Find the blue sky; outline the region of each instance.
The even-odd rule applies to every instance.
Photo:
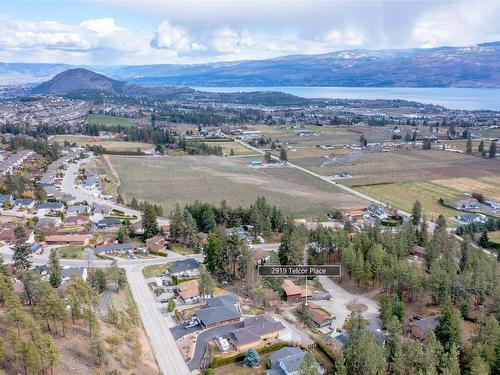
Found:
[[[168,1],[0,1],[0,62],[56,62],[78,64],[123,64],[194,63],[269,58],[295,54],[312,54],[354,49],[369,49],[473,45],[477,43],[500,40],[500,1],[474,1],[462,2],[440,1],[283,1]]]

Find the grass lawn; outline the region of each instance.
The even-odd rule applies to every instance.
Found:
[[[174,209],[176,204],[182,207],[187,204],[192,204],[196,199],[217,205],[224,200],[232,207],[247,207],[259,197],[264,196],[269,203],[278,206],[286,213],[308,217],[315,217],[325,214],[333,208],[342,208],[367,206],[368,202],[341,190],[333,185],[292,168],[267,168],[259,169],[249,168],[244,164],[249,161],[244,158],[223,158],[212,156],[189,156],[177,157],[171,156],[150,158],[146,157],[133,157],[110,155],[110,159],[121,181],[119,191],[128,203],[134,198],[162,205],[166,213]]]
[[[69,141],[71,143],[75,143],[79,146],[92,145],[100,145],[104,147],[110,151],[134,151],[154,148],[154,145],[146,143],[140,142],[112,141],[114,140],[101,140],[97,137],[92,136],[74,135],[57,135],[50,138],[50,142],[58,142],[61,146],[65,140]]]
[[[182,255],[190,255],[194,254],[194,252],[192,248],[185,247],[176,244],[175,246],[174,244],[172,251],[173,251]]]
[[[171,267],[171,264],[163,264],[161,265],[152,265],[144,267],[142,271],[145,278],[150,278],[155,276],[166,271],[167,269]]]
[[[87,118],[87,123],[94,125],[115,126],[130,127],[135,126],[130,120],[126,118],[108,115],[94,114],[89,114]]]
[[[59,248],[60,253],[62,258],[73,259],[83,259],[84,251],[85,246],[73,246],[69,245],[71,246],[66,246]]]
[[[261,355],[260,368],[247,368],[243,367],[243,362],[235,363],[217,368],[214,372],[218,375],[257,375],[264,374],[266,370],[266,364],[268,360],[271,353],[266,353],[268,354]]]
[[[489,232],[488,235],[490,241],[495,243],[500,244],[500,231],[495,231],[497,232]]]
[[[406,182],[402,183],[397,183],[367,186],[357,187],[355,189],[385,203],[403,210],[410,213],[415,200],[419,200],[422,205],[423,211],[426,216],[429,220],[435,221],[440,214],[446,217],[457,215],[459,211],[440,205],[438,201],[440,197],[449,202],[463,197],[463,194],[456,190],[452,189],[430,182]]]

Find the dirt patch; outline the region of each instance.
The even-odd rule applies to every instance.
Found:
[[[364,312],[369,308],[365,305],[354,301],[347,304],[346,305],[347,308],[351,311],[357,313],[362,313]]]

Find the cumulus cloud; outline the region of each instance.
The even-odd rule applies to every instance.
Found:
[[[225,28],[218,29],[213,32],[213,45],[216,50],[223,53],[234,52],[244,49],[251,48],[255,46],[255,41],[247,30],[245,30],[238,32],[228,27],[223,27]]]
[[[188,32],[182,27],[173,25],[168,21],[164,19],[157,28],[153,39],[151,42],[151,46],[155,48],[175,50],[180,52],[205,50],[206,48],[201,44],[190,40]]]
[[[100,19],[95,19],[85,20],[80,23],[80,27],[87,30],[94,32],[101,35],[108,34],[114,32],[124,30],[117,26],[114,19],[110,18],[102,18]]]
[[[422,47],[433,47],[445,45],[461,45],[474,44],[480,41],[497,40],[500,36],[500,30],[498,26],[498,16],[500,13],[500,3],[484,2],[471,2],[467,3],[462,3],[448,4],[424,13],[416,21],[411,31],[411,37],[415,41]]]

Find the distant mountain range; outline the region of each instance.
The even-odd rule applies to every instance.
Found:
[[[132,66],[81,66],[110,76],[115,79],[145,85],[218,86],[326,86],[365,87],[500,87],[500,42],[494,42],[465,47],[444,47],[425,49],[351,50],[318,55],[299,55],[263,60],[184,65],[168,64]],[[51,78],[56,74],[75,66],[60,64],[14,64],[0,63],[0,84],[29,83],[37,83]]]

